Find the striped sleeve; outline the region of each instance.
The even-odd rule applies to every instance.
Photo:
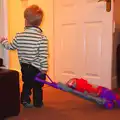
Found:
[[[46,71],[48,71],[48,40],[45,36],[43,39],[38,42],[40,42],[39,45],[39,54],[40,60],[41,70]]]
[[[13,40],[13,41],[9,43],[8,40],[4,40],[2,43],[3,46],[8,50],[16,50],[17,48],[17,33],[16,35]]]

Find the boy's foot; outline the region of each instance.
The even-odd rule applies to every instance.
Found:
[[[35,107],[33,105],[24,101],[23,103],[22,101],[22,105],[26,108],[30,108]]]
[[[43,101],[41,104],[37,105],[38,104],[34,105],[34,107],[39,108],[43,107],[44,106]]]

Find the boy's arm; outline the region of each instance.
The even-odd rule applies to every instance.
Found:
[[[16,50],[17,48],[17,35],[16,35],[12,42],[9,43],[7,39],[5,38],[1,38],[1,43],[4,47],[5,48],[8,50]]]
[[[47,72],[48,70],[48,40],[45,36],[42,40],[40,40],[39,48],[39,52],[40,62],[42,72]]]

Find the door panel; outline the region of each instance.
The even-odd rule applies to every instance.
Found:
[[[84,33],[85,32],[84,46],[85,48],[84,47],[85,52],[84,50],[85,60],[85,74],[86,78],[88,76],[94,76],[96,80],[97,79],[100,79],[101,63],[102,51],[102,47],[101,43],[102,45],[101,35],[102,31],[101,22],[100,23],[98,22],[94,23],[85,23],[85,29]]]
[[[76,12],[76,2],[73,0],[65,0],[67,1],[61,0],[55,0],[54,7],[54,13],[55,17],[54,19],[55,25],[54,29],[55,35],[55,70],[55,80],[58,81],[65,82],[69,79],[73,77],[76,77],[77,71],[77,65],[78,65],[76,61],[78,46],[77,44],[79,39],[77,39],[77,35],[78,27],[76,20],[77,16],[77,14],[73,14]],[[62,10],[61,8],[62,6]],[[58,41],[57,39],[58,37]]]
[[[61,43],[61,56],[63,56],[61,60],[61,68],[62,76],[66,76],[66,77],[70,76],[75,77],[76,73],[76,70],[75,70],[77,66],[76,61],[77,54],[75,54],[77,50],[76,47],[77,49],[77,45],[76,32],[77,34],[76,27],[77,27],[76,24],[72,23],[73,24],[67,24],[62,26],[62,30]],[[75,68],[74,70],[72,69]],[[67,77],[66,79],[68,79]]]

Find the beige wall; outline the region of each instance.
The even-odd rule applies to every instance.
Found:
[[[44,20],[43,23],[42,28],[45,34],[48,38],[50,42],[49,43],[49,49],[50,57],[49,61],[50,67],[49,73],[50,71],[51,76],[53,76],[53,59],[52,61],[53,53],[53,48],[52,44],[53,40],[53,0],[28,0],[28,5],[35,4],[39,5],[43,10],[45,14]],[[24,22],[23,13],[25,8],[24,7],[21,3],[21,0],[8,0],[8,16],[9,32],[8,30],[9,34],[9,41],[12,41],[12,38],[15,36],[16,32],[20,32],[24,30]],[[15,51],[10,51],[10,69],[14,69],[20,71],[20,67],[17,55],[17,52]]]

